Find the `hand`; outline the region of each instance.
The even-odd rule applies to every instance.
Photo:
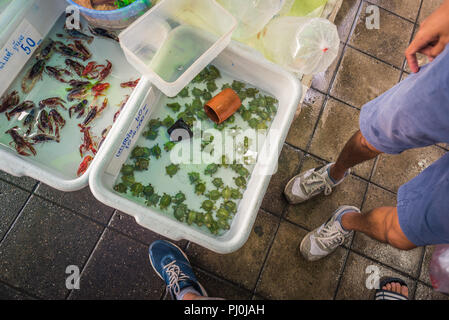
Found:
[[[405,52],[409,67],[410,67],[411,71],[415,73],[419,71],[418,61],[416,55],[417,53],[421,53],[427,56],[431,61],[441,53],[449,42],[449,0],[446,0],[442,6],[426,19],[422,22],[419,30],[415,37],[415,38]]]

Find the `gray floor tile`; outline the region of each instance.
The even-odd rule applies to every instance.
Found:
[[[369,2],[383,8],[396,14],[413,22],[417,19],[418,12],[420,5],[421,0],[405,0],[407,1],[399,0],[369,0]]]
[[[235,252],[230,254],[224,255],[217,254],[211,251],[192,243],[187,250],[187,254],[192,264],[230,281],[239,284],[249,290],[253,290],[254,288],[265,257],[274,236],[274,234],[279,222],[274,216],[263,211],[260,211],[248,240],[242,248]]]
[[[307,97],[301,107],[301,111],[298,115],[294,120],[290,128],[286,141],[287,143],[303,150],[306,150],[313,133],[317,121],[321,110],[324,99],[324,95],[310,88],[309,91],[314,98],[315,99],[307,99]]]
[[[355,107],[360,108],[366,103],[372,100],[395,85],[399,81],[400,75],[400,71],[363,53],[348,47],[345,52],[344,56],[331,89],[331,95]]]
[[[0,213],[0,240],[3,238],[11,226],[14,220],[17,216],[20,210],[24,205],[29,196],[29,193],[7,183],[0,180],[0,202],[1,206]]]
[[[440,6],[444,1],[445,0],[423,0],[421,11],[419,16],[418,23],[420,24]]]
[[[195,274],[198,280],[203,286],[206,290],[209,297],[222,298],[228,300],[250,300],[253,294],[249,291],[238,287],[227,282],[223,280],[198,269],[194,268]]]
[[[24,189],[28,191],[32,191],[34,187],[38,182],[38,181],[28,177],[16,177],[8,174],[0,170],[0,180],[3,180],[11,183]]]
[[[0,283],[0,301],[3,300],[33,300],[33,298],[13,288],[2,283]]]
[[[303,299],[332,299],[337,286],[338,280],[347,251],[346,249],[340,247],[331,255],[317,262],[309,262],[304,259],[300,253],[298,248],[301,241],[307,232],[304,230],[288,222],[285,221],[281,223],[274,242],[269,254],[256,290],[256,294],[268,299],[273,299],[277,300],[286,299],[296,300]]]
[[[164,237],[145,228],[137,224],[137,223],[133,217],[122,212],[116,211],[111,221],[109,226],[118,230],[124,233],[130,237],[138,240],[149,245],[154,241],[162,239],[167,240],[173,242],[180,247],[184,249],[188,242],[184,240],[180,241],[173,241]]]
[[[0,278],[5,282],[39,297],[53,299],[64,299],[68,293],[66,286],[66,276],[65,271],[68,266],[75,265],[81,268],[85,264],[103,229],[98,225],[49,202],[37,197],[32,197],[11,231],[0,246]]]
[[[283,192],[286,184],[296,172],[303,154],[288,145],[285,145],[281,153],[278,163],[278,170],[272,177],[261,206],[263,209],[281,216],[287,202],[283,194]]]
[[[374,278],[393,277],[399,278],[406,282],[409,289],[410,298],[413,299],[412,292],[413,294],[416,284],[416,282],[411,279],[400,274],[373,261],[363,257],[353,252],[351,252],[346,263],[341,282],[337,294],[336,299],[341,300],[372,300],[375,294],[375,290],[367,286],[367,283],[370,287],[374,282],[371,282]]]
[[[63,207],[68,208],[91,218],[101,223],[106,224],[112,216],[114,209],[107,206],[95,199],[88,187],[76,192],[63,192],[52,188],[44,184],[40,184],[35,193],[40,196],[56,203]]]
[[[430,147],[408,150],[398,155],[390,155],[384,154],[380,155],[374,172],[371,181],[393,192],[397,193],[399,187],[415,177],[434,162],[443,156],[446,152],[446,151],[435,146],[430,146]]]
[[[371,13],[366,14],[366,9],[369,4],[364,3],[360,16],[353,34],[350,39],[349,44],[363,51],[376,57],[381,60],[394,65],[399,68],[402,68],[404,53],[408,45],[413,32],[414,24],[392,14],[380,8],[380,24],[379,29],[367,29],[366,22]]]
[[[423,282],[429,285],[431,285],[430,274],[430,264],[431,260],[435,247],[436,246],[426,246],[423,260],[421,268],[421,273],[419,279]]]
[[[350,33],[353,24],[360,4],[360,0],[346,0],[342,2],[342,6],[339,11],[335,19],[334,23],[336,24],[340,38],[341,42],[346,42]]]
[[[420,283],[418,283],[415,295],[415,300],[449,300],[449,295],[439,292],[435,290],[431,287]]]
[[[148,252],[148,247],[124,236],[113,230],[107,229],[94,251],[80,278],[80,290],[73,290],[70,299],[97,299],[101,300],[114,299],[160,299],[164,291],[164,286],[163,282],[153,270],[149,261]]]

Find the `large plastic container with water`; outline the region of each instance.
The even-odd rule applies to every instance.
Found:
[[[0,114],[0,169],[15,176],[29,176],[62,191],[76,191],[88,185],[89,165],[96,160],[91,150],[101,153],[100,144],[117,117],[121,108],[126,108],[125,98],[133,94],[133,88],[122,88],[121,83],[137,80],[141,75],[128,64],[118,42],[112,39],[94,36],[90,34],[85,20],[81,19],[82,32],[87,36],[88,41],[81,41],[91,54],[91,58],[85,61],[80,59],[72,58],[78,64],[86,67],[88,63],[96,61],[103,69],[110,63],[110,73],[104,81],[108,83],[109,89],[98,95],[95,101],[91,90],[86,98],[86,109],[83,116],[73,115],[69,117],[69,110],[72,106],[77,105],[78,101],[69,102],[67,89],[70,85],[59,81],[48,75],[47,70],[57,73],[67,81],[88,79],[78,77],[74,71],[69,76],[61,69],[68,69],[64,61],[69,57],[54,53],[48,57],[42,58],[45,48],[49,48],[50,39],[59,46],[61,50],[70,51],[69,45],[75,46],[75,40],[68,38],[64,28],[67,2],[59,0],[14,0],[2,5],[0,20],[0,46],[2,54],[0,58],[0,96],[2,105],[6,105],[6,96],[12,96],[24,103],[36,107],[12,114],[12,108]],[[53,109],[64,118],[65,124],[57,126],[52,122],[52,136],[48,138],[49,128],[46,134],[36,128],[28,134],[25,122],[31,117],[33,124],[41,118],[47,124],[49,113],[56,114]],[[86,137],[78,125],[88,116],[95,103],[98,113],[85,129],[94,142],[85,144],[90,150],[80,150],[80,146],[86,142]],[[29,142],[34,138],[40,143],[22,148],[18,147],[24,138]],[[39,105],[40,102],[49,98],[58,98],[51,101],[51,108]],[[57,129],[60,142],[54,142]],[[100,111],[106,97],[106,108]],[[20,157],[19,152],[29,154]],[[33,80],[25,82],[25,78]],[[20,143],[13,142],[14,138]],[[79,171],[82,164],[84,169]]]
[[[204,226],[200,227],[189,221],[190,215],[179,221],[173,213],[156,208],[131,196],[129,191],[125,194],[115,187],[125,165],[133,156],[137,148],[150,141],[146,138],[153,134],[147,130],[154,122],[158,122],[158,117],[168,110],[166,97],[145,78],[140,82],[147,88],[132,98],[131,104],[118,125],[111,132],[111,139],[93,166],[89,181],[92,192],[99,201],[133,216],[140,225],[173,240],[186,239],[221,254],[233,252],[243,246],[249,236],[263,198],[272,175],[276,172],[278,160],[282,147],[300,100],[301,88],[298,79],[282,68],[253,53],[249,48],[233,41],[211,64],[220,71],[225,82],[232,82],[235,88],[242,83],[272,97],[279,102],[272,120],[262,136],[257,138],[258,150],[254,155],[254,162],[249,168],[251,172],[237,206],[228,230],[213,234]],[[153,188],[161,194],[174,194],[181,189],[187,196],[186,204],[195,210],[200,210],[201,203],[207,202],[205,195],[194,194],[187,173],[191,171],[199,171],[207,186],[212,186],[211,182],[203,175],[205,164],[180,164],[180,171],[172,178],[166,166],[169,162],[161,163],[163,158],[157,159],[161,154],[162,144],[151,152],[158,150],[152,158],[146,171],[135,172],[133,179],[139,180],[154,176],[146,180],[153,186],[148,186],[153,194]],[[239,115],[230,126],[232,130],[246,129]],[[251,118],[251,98],[243,102]],[[197,84],[195,89],[189,88],[189,92],[205,92]],[[225,184],[233,177],[226,177],[226,170],[221,177]],[[159,129],[159,135],[163,135],[167,141],[168,137],[164,129]],[[173,106],[185,104],[176,98]],[[196,156],[199,152],[192,152]],[[152,144],[161,142],[157,140]],[[231,142],[229,149],[233,148]]]
[[[236,27],[237,23],[234,17],[214,0],[165,0],[160,2],[123,32],[120,36],[120,42],[126,56],[130,63],[145,76],[166,95],[171,97],[176,95],[229,44],[233,32]]]

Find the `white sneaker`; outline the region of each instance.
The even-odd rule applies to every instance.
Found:
[[[345,177],[349,174],[350,170],[346,173],[344,178],[335,183],[332,180],[329,175],[329,169],[335,163],[331,163],[322,167],[312,169],[302,173],[294,177],[289,181],[284,190],[284,193],[287,199],[290,204],[299,204],[323,192],[325,195],[329,195],[336,186],[343,182]]]
[[[300,245],[300,253],[309,261],[315,261],[325,257],[337,249],[341,245],[342,245],[347,238],[350,237],[353,231],[345,231],[337,219],[341,214],[351,212],[361,212],[358,208],[350,206],[343,206],[339,208],[327,222],[305,236]]]

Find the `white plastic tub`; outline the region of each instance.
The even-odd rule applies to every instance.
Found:
[[[150,84],[149,79],[144,78],[130,101],[130,105],[118,124],[112,130],[108,143],[93,165],[89,180],[90,187],[94,195],[99,201],[133,216],[140,225],[155,232],[174,240],[186,239],[221,254],[229,253],[237,250],[244,245],[250,233],[271,177],[275,170],[283,144],[298,106],[301,93],[300,83],[295,77],[280,67],[254,54],[238,43],[232,42],[213,62],[220,70],[267,92],[279,100],[279,107],[268,134],[271,139],[266,139],[256,165],[229,231],[220,236],[214,236],[207,232],[191,227],[168,216],[155,211],[150,208],[128,199],[112,190],[114,184],[123,164],[127,159],[148,121],[153,110],[161,96],[161,92]]]
[[[0,25],[5,25],[5,29],[0,34],[0,48],[6,48],[14,54],[0,70],[0,97],[12,85],[16,90],[16,83],[20,83],[18,76],[38,48],[38,44],[44,39],[54,26],[61,26],[61,34],[66,5],[65,1],[57,0],[26,0],[27,6],[23,6],[23,0],[18,0],[11,3],[2,13],[0,17]],[[61,143],[40,143],[37,157],[25,157],[18,155],[14,148],[8,147],[6,129],[12,128],[13,124],[8,123],[3,114],[0,114],[0,128],[5,128],[0,133],[0,170],[15,176],[26,176],[31,177],[59,190],[68,192],[79,190],[87,186],[90,169],[79,178],[76,173],[79,165],[83,159],[79,157],[79,162],[73,161],[68,164],[61,165],[56,158],[63,158],[79,154],[78,148],[82,142],[80,130],[75,123],[66,117],[67,125],[61,130]],[[108,39],[96,38],[90,48],[94,57],[100,63],[108,59],[113,63],[112,72],[105,82],[111,82],[111,89],[105,94],[111,99],[108,107],[92,125],[92,133],[99,138],[103,129],[112,124],[112,120],[115,114],[119,109],[118,104],[124,95],[132,93],[130,89],[121,89],[119,83],[137,79],[140,75],[128,64],[118,43]],[[37,102],[42,99],[52,97],[61,93],[52,86],[56,81],[48,80],[48,76],[44,75],[44,80],[37,82],[33,90],[28,95],[20,91],[21,100],[31,100]],[[13,45],[18,39],[23,39],[25,48],[29,47],[29,54],[24,50],[14,51]],[[3,20],[5,14],[16,17],[10,21]],[[86,21],[82,20],[84,28],[83,32],[89,34]],[[67,109],[78,102],[66,103]],[[30,37],[29,43],[36,43],[32,48],[26,41]],[[64,57],[57,65],[63,67]]]
[[[230,43],[232,34],[237,25],[235,18],[222,7],[213,0],[164,0],[159,3],[120,34],[120,43],[129,62],[138,70],[150,79],[152,83],[166,95],[170,97],[175,96]]]

